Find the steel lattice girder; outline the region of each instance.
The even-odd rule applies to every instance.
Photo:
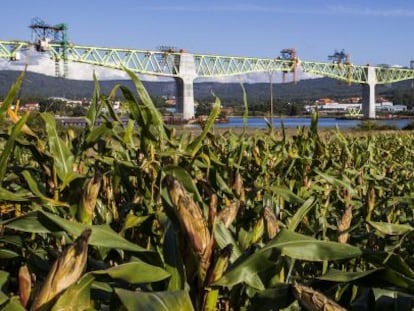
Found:
[[[289,60],[274,58],[261,58],[224,56],[193,54],[195,62],[197,76],[208,77],[234,75],[258,72],[273,72],[277,71],[292,72],[296,65],[302,67],[303,72],[325,76],[353,83],[368,83],[368,66],[361,66],[349,64],[339,64]],[[65,46],[58,44],[50,44],[48,51],[56,62],[62,60],[83,63],[121,70],[127,68],[137,73],[174,77],[179,76],[180,53],[129,49],[119,49],[71,45]],[[381,84],[391,83],[405,80],[414,79],[414,70],[407,68],[383,67],[375,67],[376,77],[376,83]],[[32,43],[24,41],[0,41],[0,58],[15,59],[18,52],[33,45]]]
[[[0,58],[2,58],[15,59],[17,54],[15,54],[25,48],[28,48],[30,45],[30,43],[22,41],[0,41]]]
[[[179,62],[180,58],[179,53],[171,53],[155,51],[149,51],[129,49],[118,49],[94,47],[82,46],[68,46],[64,53],[62,46],[53,44],[50,47],[50,52],[56,60],[64,59],[70,61],[83,63],[121,70],[125,68],[137,73],[150,74],[165,76],[177,76],[179,71]]]
[[[311,62],[301,61],[300,64],[304,72],[309,73],[325,76],[340,80],[346,81],[350,83],[367,83],[368,77],[368,66],[357,66],[350,64],[343,64],[325,63]]]
[[[283,71],[290,72],[294,70],[295,61],[289,60],[262,58],[234,57],[210,55],[194,55],[195,59],[197,74],[201,77],[209,77],[235,75],[258,72],[268,72]]]
[[[376,70],[376,75],[377,83],[380,84],[384,84],[396,82],[406,80],[414,79],[414,69],[402,68],[378,67],[376,67],[375,72]]]

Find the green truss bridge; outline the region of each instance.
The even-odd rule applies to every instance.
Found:
[[[42,53],[49,53],[54,61],[57,75],[63,76],[67,74],[68,62],[75,62],[122,70],[126,68],[136,73],[175,78],[177,85],[177,110],[183,113],[183,119],[187,120],[194,117],[193,81],[199,77],[215,77],[246,74],[251,73],[271,73],[275,72],[290,73],[296,73],[298,66],[305,73],[320,75],[352,83],[357,83],[363,86],[363,99],[362,110],[365,118],[375,119],[375,85],[380,84],[387,84],[403,80],[414,79],[414,70],[406,68],[395,68],[355,65],[348,62],[344,63],[331,63],[315,62],[299,60],[296,56],[289,58],[262,58],[209,55],[190,53],[183,51],[178,52],[172,49],[156,51],[71,45],[66,41],[58,43],[52,43],[47,40],[40,40],[35,43],[23,41],[0,41],[0,57],[12,61],[19,60],[23,52],[28,49],[33,49]],[[64,72],[60,74],[61,64],[63,64]]]

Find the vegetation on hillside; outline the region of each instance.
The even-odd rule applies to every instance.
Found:
[[[13,122],[0,136],[0,205],[1,209],[0,262],[0,308],[7,310],[181,310],[361,310],[410,310],[414,305],[413,237],[414,166],[412,148],[414,137],[413,133],[349,137],[337,132],[325,137],[318,132],[316,114],[309,128],[299,128],[291,139],[271,129],[254,134],[226,132],[216,135],[213,122],[221,110],[218,98],[208,119],[198,135],[186,132],[178,134],[165,125],[140,81],[129,71],[135,90],[116,84],[108,95],[101,94],[100,85],[96,80],[92,104],[87,113],[87,126],[75,135],[69,128],[59,135],[52,113],[39,113],[42,122],[31,128],[27,122],[29,113],[18,118],[10,109],[24,76],[19,77],[0,108],[1,121],[8,115]],[[121,91],[130,111],[128,123],[124,124],[111,108],[110,102],[117,91]]]

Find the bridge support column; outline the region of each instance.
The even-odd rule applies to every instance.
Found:
[[[194,98],[193,85],[193,79],[174,78],[175,80],[177,89],[176,106],[178,112],[182,113],[182,118],[185,120],[189,120],[195,117],[195,112]]]
[[[177,89],[177,98],[176,103],[177,111],[182,112],[182,116],[184,120],[189,120],[195,117],[194,95],[193,86],[194,79],[197,77],[196,68],[193,54],[186,53],[182,52],[180,56],[179,70],[178,77],[175,78]]]
[[[365,118],[371,119],[375,119],[376,117],[375,105],[376,103],[375,92],[375,87],[377,82],[376,77],[375,68],[370,66],[368,67],[367,78],[367,84],[362,85],[362,111]]]

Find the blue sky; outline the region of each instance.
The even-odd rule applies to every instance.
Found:
[[[351,55],[352,62],[356,64],[385,64],[408,66],[411,59],[414,59],[414,41],[411,34],[414,27],[414,0],[341,0],[282,0],[257,0],[253,1],[217,0],[200,1],[190,0],[161,1],[121,0],[114,1],[92,0],[51,1],[47,0],[2,1],[0,24],[0,40],[30,40],[31,33],[28,27],[32,18],[37,16],[52,25],[64,22],[69,25],[69,40],[79,45],[101,46],[118,48],[155,49],[160,45],[170,45],[196,53],[261,57],[278,57],[281,49],[295,47],[300,59],[310,61],[328,61],[328,56],[336,50],[344,50]]]

